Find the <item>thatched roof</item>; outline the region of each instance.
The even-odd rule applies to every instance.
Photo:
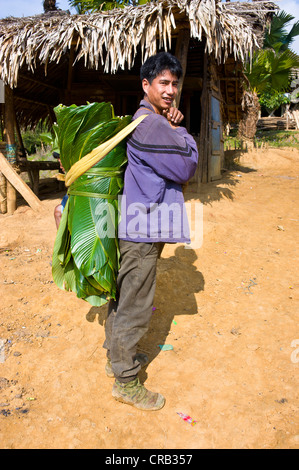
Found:
[[[0,20],[0,78],[12,87],[17,87],[20,68],[25,67],[33,72],[42,63],[46,73],[49,63],[59,64],[64,54],[74,46],[73,64],[84,58],[85,67],[97,69],[103,68],[104,73],[114,73],[121,69],[130,69],[139,50],[143,61],[159,49],[169,50],[172,40],[180,28],[189,28],[191,38],[201,41],[205,38],[207,51],[215,56],[218,63],[224,63],[230,54],[238,61],[244,61],[261,40],[265,24],[269,16],[276,8],[273,3],[261,1],[238,3],[232,2],[224,3],[214,0],[165,0],[163,1],[153,1],[144,5],[85,15],[71,15],[66,12],[59,11],[31,17],[16,18],[12,17]]]

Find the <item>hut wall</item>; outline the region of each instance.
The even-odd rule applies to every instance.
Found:
[[[197,88],[193,80],[193,88],[191,100],[193,110],[190,114],[190,126],[189,130],[197,142],[199,154],[199,161],[197,170],[191,181],[198,184],[212,181],[221,177],[221,168],[224,157],[223,138],[223,128],[221,108],[222,97],[220,87],[220,78],[218,72],[217,66],[212,56],[204,52],[204,41],[197,52],[191,48],[188,77],[192,76],[197,79]]]

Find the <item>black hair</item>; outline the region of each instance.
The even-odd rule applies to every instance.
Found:
[[[179,79],[183,75],[182,67],[180,61],[176,57],[171,54],[167,52],[160,52],[155,55],[149,57],[144,63],[141,67],[140,71],[140,75],[141,81],[146,78],[150,84],[155,78],[166,70],[168,70]]]

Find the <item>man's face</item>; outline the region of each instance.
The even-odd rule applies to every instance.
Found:
[[[172,102],[176,96],[178,89],[178,78],[174,75],[168,70],[165,70],[153,80],[151,85],[146,78],[142,82],[143,90],[146,94],[145,99],[151,103],[157,113],[162,114],[166,110],[172,106]]]

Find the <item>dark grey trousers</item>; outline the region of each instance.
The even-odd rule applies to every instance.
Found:
[[[112,369],[117,380],[123,382],[127,382],[135,379],[140,369],[140,364],[135,358],[137,345],[139,341],[148,329],[151,317],[156,284],[156,269],[157,261],[163,249],[164,243],[153,243],[133,242],[120,240],[119,245],[121,257],[120,268],[117,281],[118,295],[116,301],[111,300],[108,309],[108,317],[105,324],[105,332],[106,338],[103,347],[107,349],[107,355],[111,361]]]

